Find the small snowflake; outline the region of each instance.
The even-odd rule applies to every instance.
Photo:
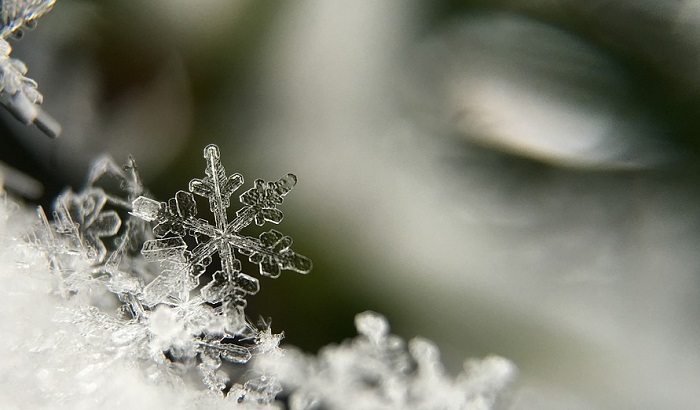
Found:
[[[103,190],[96,188],[91,188],[77,194],[69,189],[58,197],[55,206],[55,219],[61,231],[68,232],[79,232],[78,236],[84,243],[83,248],[88,251],[87,256],[89,260],[100,263],[104,261],[107,255],[107,249],[102,240],[105,237],[111,237],[117,233],[121,225],[121,220],[114,210],[104,211],[103,208],[107,201],[107,196]]]
[[[212,261],[212,255],[217,254],[221,262],[221,269],[214,273],[211,281],[201,288],[200,297],[206,302],[214,304],[221,303],[227,315],[242,315],[246,296],[257,293],[260,287],[257,279],[242,272],[236,253],[248,256],[249,261],[259,266],[259,274],[273,278],[278,277],[283,269],[305,274],[311,270],[312,264],[309,259],[291,250],[292,239],[273,229],[262,233],[258,239],[241,234],[241,230],[254,222],[261,227],[265,222],[280,223],[284,215],[277,207],[296,184],[296,176],[288,174],[274,182],[255,181],[254,186],[239,196],[242,206],[232,220],[228,220],[227,209],[230,205],[230,197],[243,183],[243,177],[239,174],[227,175],[221,162],[219,148],[215,145],[209,145],[204,150],[204,157],[207,162],[205,178],[190,180],[189,191],[180,191],[167,202],[159,202],[141,195],[133,201],[132,215],[155,223],[153,230],[156,238],[145,242],[142,252],[146,259],[160,261],[166,264],[165,272],[144,288],[144,299],[146,303],[152,305],[170,300],[179,303],[187,301],[191,291],[199,286],[199,280],[206,268]],[[197,213],[195,194],[208,199],[210,209],[214,216],[214,224],[196,217]]]

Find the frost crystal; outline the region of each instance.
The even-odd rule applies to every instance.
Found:
[[[37,83],[26,76],[27,66],[21,61],[10,57],[11,47],[7,40],[9,36],[21,37],[21,26],[32,27],[37,19],[50,11],[56,0],[5,0],[1,2],[0,17],[0,102],[20,121],[26,125],[34,124],[48,136],[55,137],[60,134],[61,126],[40,108],[44,97],[39,93]]]
[[[254,187],[241,194],[239,199],[244,206],[237,211],[232,221],[228,221],[227,209],[230,205],[230,197],[243,183],[243,177],[239,174],[227,175],[221,162],[219,148],[215,145],[209,145],[203,150],[207,165],[205,178],[190,180],[189,192],[180,191],[167,202],[160,203],[142,195],[134,201],[132,214],[155,224],[153,231],[157,238],[146,242],[143,247],[143,254],[147,259],[165,262],[173,266],[166,275],[160,276],[144,289],[146,303],[151,305],[168,301],[185,302],[189,299],[190,292],[199,286],[200,278],[216,253],[220,259],[222,268],[213,274],[213,279],[200,290],[200,297],[206,302],[216,304],[221,303],[227,315],[240,316],[246,303],[245,296],[257,293],[260,285],[257,279],[242,272],[240,262],[237,258],[235,252],[248,256],[249,261],[258,265],[260,275],[277,278],[283,269],[307,274],[312,268],[311,260],[291,250],[292,239],[273,229],[263,233],[257,238],[242,235],[240,231],[254,222],[261,227],[265,222],[280,223],[283,217],[282,212],[276,208],[295,185],[297,180],[293,174],[288,174],[274,182],[254,181]],[[197,209],[194,194],[207,198],[214,218],[214,224],[196,217]],[[186,242],[189,237],[196,245],[190,248]]]

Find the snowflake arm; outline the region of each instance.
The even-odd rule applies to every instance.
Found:
[[[191,192],[209,199],[210,209],[214,215],[217,229],[224,229],[227,224],[227,218],[226,211],[230,204],[230,197],[243,183],[243,177],[239,174],[234,174],[226,178],[225,170],[220,161],[220,153],[219,149],[216,145],[210,144],[204,150],[204,156],[207,161],[207,167],[205,172],[208,176],[203,179],[194,179],[190,181],[189,187]]]
[[[254,218],[257,225],[262,226],[265,221],[271,222],[277,224],[282,220],[284,214],[275,207],[283,202],[283,197],[289,193],[296,184],[298,178],[293,174],[288,174],[277,181],[265,183],[264,181],[259,179],[254,182],[254,187],[242,194],[240,198],[241,202],[248,206],[238,211],[237,215],[240,220],[235,226],[237,227],[241,225],[246,226],[250,224],[249,218]]]

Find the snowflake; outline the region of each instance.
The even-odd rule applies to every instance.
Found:
[[[157,238],[145,242],[142,252],[147,259],[168,263],[169,269],[144,288],[144,301],[149,305],[171,301],[178,303],[187,302],[190,292],[199,286],[199,279],[212,261],[212,255],[217,254],[221,262],[221,269],[215,272],[211,281],[200,289],[200,296],[204,301],[214,304],[221,303],[226,315],[241,316],[246,303],[245,296],[257,293],[259,286],[258,280],[242,272],[240,262],[237,258],[235,252],[248,256],[249,261],[259,266],[259,274],[276,279],[284,269],[307,274],[312,268],[311,260],[291,250],[292,239],[273,229],[263,233],[257,238],[242,235],[240,231],[254,222],[261,227],[266,222],[279,223],[284,216],[277,207],[298,181],[293,174],[288,174],[274,182],[255,181],[253,187],[240,195],[239,199],[244,206],[237,211],[233,220],[228,221],[227,209],[230,205],[230,197],[243,183],[243,178],[239,173],[227,176],[220,160],[220,151],[216,145],[209,145],[204,150],[204,157],[207,162],[205,178],[190,180],[189,191],[180,191],[167,202],[161,203],[142,195],[134,200],[132,214],[145,220],[156,222],[153,231]],[[195,194],[208,199],[210,209],[214,216],[214,224],[197,217]],[[186,239],[193,239],[197,246],[189,247]]]
[[[92,188],[77,194],[68,190],[59,196],[55,205],[55,217],[60,231],[71,234],[85,242],[82,247],[88,251],[86,256],[90,261],[103,262],[107,255],[107,249],[102,240],[105,237],[111,237],[117,233],[121,225],[121,221],[117,213],[113,210],[106,211],[103,209],[107,201],[107,196],[102,189]]]
[[[59,135],[61,130],[60,124],[40,108],[44,98],[39,92],[37,83],[26,76],[28,69],[22,61],[10,57],[11,47],[7,40],[9,36],[21,37],[21,26],[32,27],[37,19],[50,11],[56,0],[6,0],[1,2],[0,19],[0,102],[19,120],[26,125],[34,124],[42,131],[50,137],[55,137]]]
[[[108,290],[133,304],[138,304],[133,296],[138,294],[141,279],[132,273],[138,260],[136,256],[144,239],[153,237],[146,235],[146,223],[136,218],[127,218],[123,224],[120,213],[128,217],[127,211],[131,209],[131,200],[144,192],[132,157],[123,168],[118,167],[111,158],[103,157],[94,164],[85,188],[76,192],[69,188],[63,191],[54,202],[51,223],[42,207],[38,208],[40,228],[33,231],[29,240],[42,251],[48,260],[51,271],[59,277],[60,292],[65,296],[78,293],[80,288],[104,280]],[[127,198],[106,191],[98,184],[105,176],[116,180],[127,194]]]
[[[256,363],[257,369],[279,377],[289,397],[289,410],[307,410],[324,408],[341,409],[406,409],[421,410],[444,409],[464,410],[491,409],[502,404],[502,394],[515,376],[517,370],[511,362],[498,356],[490,356],[480,360],[465,360],[463,371],[453,379],[446,373],[441,363],[437,346],[427,339],[416,337],[407,343],[401,338],[389,333],[389,324],[384,316],[368,311],[356,316],[355,323],[359,336],[338,346],[325,346],[315,358],[292,350],[283,356],[264,356]]]
[[[41,248],[62,249],[62,252],[81,254],[92,266],[118,264],[126,250],[134,248],[139,239],[133,237],[136,229],[133,225],[138,224],[137,220],[131,218],[127,219],[127,226],[122,235],[117,238],[118,245],[116,249],[107,249],[103,239],[114,237],[119,231],[122,225],[122,219],[114,209],[105,209],[108,204],[124,210],[130,210],[132,200],[144,192],[134,161],[130,156],[128,164],[119,168],[110,157],[104,157],[95,162],[90,174],[85,188],[77,192],[69,188],[63,191],[56,199],[53,206],[53,224],[49,223],[43,208],[38,209],[41,224],[44,232],[42,238],[35,238],[35,242],[42,242]],[[127,194],[127,199],[107,192],[96,183],[106,176],[116,179]],[[58,238],[62,239],[59,247]]]

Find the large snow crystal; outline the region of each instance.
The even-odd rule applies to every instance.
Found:
[[[263,233],[257,238],[242,235],[240,231],[255,221],[258,226],[266,222],[279,223],[283,217],[282,212],[276,208],[296,184],[296,177],[290,173],[273,183],[256,180],[253,187],[240,195],[240,201],[244,206],[237,211],[232,221],[228,222],[227,209],[230,205],[230,197],[243,183],[243,178],[239,173],[227,177],[220,159],[220,151],[216,145],[209,145],[203,151],[207,163],[205,179],[191,179],[189,186],[190,192],[180,191],[167,202],[160,203],[142,195],[133,201],[133,215],[156,223],[153,231],[157,239],[147,241],[143,247],[144,256],[149,259],[172,263],[176,268],[155,280],[144,289],[146,303],[151,305],[172,300],[183,302],[187,301],[192,290],[199,286],[199,279],[212,260],[212,255],[217,253],[221,261],[221,269],[215,272],[212,281],[202,288],[200,294],[203,300],[210,303],[221,303],[227,315],[241,315],[246,304],[245,296],[259,292],[258,280],[242,272],[240,261],[236,258],[235,251],[248,256],[249,261],[258,265],[260,275],[275,278],[285,269],[307,274],[312,268],[311,260],[291,250],[292,239],[273,229]],[[213,225],[205,220],[196,217],[197,211],[194,194],[207,198],[215,220]],[[197,245],[189,249],[185,237],[191,237]]]

